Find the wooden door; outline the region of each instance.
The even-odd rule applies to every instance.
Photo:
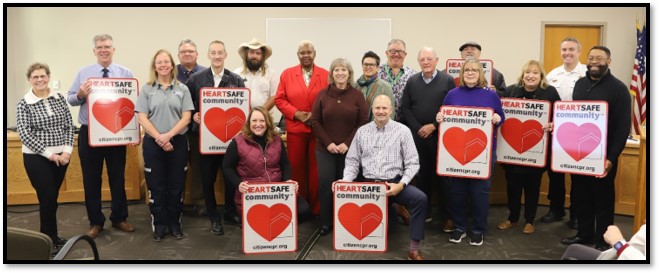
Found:
[[[581,49],[580,62],[586,64],[589,49],[596,45],[600,45],[603,43],[602,38],[602,25],[576,25],[554,24],[544,24],[544,34],[543,61],[545,72],[548,73],[553,69],[563,64],[560,52],[560,45],[562,40],[568,37],[574,37],[581,43]]]

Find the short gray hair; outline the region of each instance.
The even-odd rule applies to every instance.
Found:
[[[341,66],[347,68],[349,72],[348,85],[352,85],[353,83],[354,71],[352,67],[350,62],[347,59],[343,58],[338,58],[334,60],[333,60],[330,66],[329,73],[329,78],[328,80],[330,84],[335,84],[335,82],[333,78],[333,70],[337,67]]]
[[[404,41],[401,39],[397,39],[395,38],[389,41],[391,42],[388,43],[388,47],[392,44],[396,43],[401,44],[402,44],[405,49],[406,49],[406,45]]]
[[[98,41],[104,41],[108,40],[113,41],[113,39],[111,35],[107,34],[101,34],[94,36],[93,41],[93,45],[95,48],[97,40]]]
[[[195,49],[196,51],[197,47],[196,45],[192,40],[188,39],[185,39],[181,41],[178,47],[180,49],[181,46],[185,44],[189,44],[193,46]]]

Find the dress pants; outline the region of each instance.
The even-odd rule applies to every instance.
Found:
[[[23,154],[23,158],[25,169],[32,185],[36,192],[39,202],[40,232],[49,236],[55,243],[58,237],[57,220],[56,216],[58,205],[57,201],[59,194],[59,190],[63,182],[69,164],[58,167],[55,163],[40,155],[36,154]]]
[[[202,155],[200,157],[200,168],[202,180],[203,193],[208,217],[212,221],[220,221],[221,216],[217,209],[217,202],[215,196],[215,188],[214,188],[217,178],[219,169],[223,161],[224,155]],[[230,191],[230,198],[226,199],[226,191],[225,194],[225,204],[233,203],[233,195],[235,190]],[[227,187],[234,187],[229,183],[225,183],[225,192]]]
[[[582,238],[595,240],[596,245],[609,245],[603,240],[603,236],[609,225],[614,225],[615,201],[615,187],[614,182],[617,171],[618,162],[614,162],[611,170],[606,177],[600,179],[592,176],[585,176],[572,174],[572,187],[576,190],[577,198],[572,201],[577,203],[577,219],[579,223],[577,236]]]
[[[416,185],[427,197],[427,210],[428,214],[426,218],[430,217],[432,210],[433,188],[437,188],[439,196],[439,215],[441,221],[451,220],[450,214],[448,210],[448,205],[450,202],[450,194],[447,181],[445,177],[437,175],[436,169],[437,167],[437,135],[435,134],[426,139],[421,138],[417,135],[413,134],[416,147],[419,154],[420,169],[417,175]]]
[[[303,198],[307,200],[314,215],[320,214],[320,203],[318,197],[318,174],[316,156],[315,152],[316,148],[316,140],[314,135],[310,132],[306,133],[302,132],[287,132],[287,149],[289,161],[291,165],[291,179],[299,182],[299,195]]]
[[[408,209],[410,214],[409,231],[409,236],[411,240],[420,241],[425,238],[425,219],[427,214],[428,202],[425,194],[415,186],[411,185],[407,185],[399,194],[388,198],[390,205],[392,202],[404,206]],[[396,218],[389,218],[390,222]]]
[[[187,174],[188,150],[188,143],[185,135],[176,135],[170,141],[175,150],[169,152],[165,151],[156,143],[154,138],[148,136],[144,136],[143,149],[145,177],[149,192],[149,206],[153,221],[153,230],[160,233],[164,232],[168,227],[170,231],[181,230],[181,225],[180,220],[182,215],[183,207],[183,194]]]
[[[318,195],[320,202],[320,220],[321,226],[333,226],[334,204],[332,185],[335,181],[343,177],[343,172],[345,164],[345,154],[332,154],[325,150],[316,150],[316,158],[318,165],[319,190]]]
[[[189,157],[189,172],[191,176],[190,187],[190,203],[196,206],[200,206],[201,207],[205,206],[201,174],[200,167],[199,137],[199,134],[190,130],[187,134],[187,136],[190,148]]]
[[[112,223],[117,223],[125,221],[128,216],[127,201],[125,189],[126,146],[94,147],[89,147],[88,125],[81,125],[78,136],[78,153],[81,160],[81,165],[85,195],[85,203],[89,220],[91,225],[96,225],[103,226],[106,219],[102,211],[101,196],[103,162],[106,164],[112,201],[111,202],[111,212],[110,219]]]
[[[543,173],[521,173],[510,171],[506,171],[505,174],[507,182],[507,193],[509,213],[508,220],[513,223],[518,221],[521,213],[521,204],[522,192],[524,195],[524,205],[525,209],[524,213],[524,217],[527,223],[533,224],[536,216],[540,189],[540,185]]]

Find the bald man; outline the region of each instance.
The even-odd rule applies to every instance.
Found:
[[[411,218],[409,225],[410,246],[408,256],[409,260],[424,260],[419,251],[420,243],[424,238],[425,220],[427,209],[427,199],[425,194],[414,186],[409,184],[419,169],[419,158],[410,129],[402,124],[390,119],[393,108],[390,98],[385,95],[378,95],[372,105],[374,120],[360,127],[357,131],[346,156],[345,165],[342,181],[351,182],[356,179],[361,165],[365,181],[384,181],[388,187],[387,194],[389,201],[407,207],[410,211]]]

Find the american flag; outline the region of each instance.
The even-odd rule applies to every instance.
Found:
[[[631,128],[634,134],[639,134],[641,124],[646,120],[646,27],[644,23],[642,30],[638,20],[636,24],[637,32],[637,44],[634,64],[630,86],[630,90],[635,94],[635,101],[633,105],[634,109],[633,127]]]

